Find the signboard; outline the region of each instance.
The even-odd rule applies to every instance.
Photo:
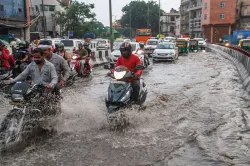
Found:
[[[68,35],[69,37],[73,37],[74,35],[73,31],[68,31]]]

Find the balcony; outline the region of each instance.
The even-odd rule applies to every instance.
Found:
[[[202,4],[194,4],[196,5],[191,5],[189,9],[189,11],[197,10],[201,10],[202,8]]]
[[[192,32],[201,32],[202,31],[202,27],[189,27],[189,31]]]
[[[191,23],[196,21],[201,22],[201,17],[197,17],[197,18],[190,19],[189,22]]]
[[[181,0],[181,4],[185,4],[189,3],[189,0]]]
[[[160,23],[165,24],[176,24],[176,21],[163,21]]]

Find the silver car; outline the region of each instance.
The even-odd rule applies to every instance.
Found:
[[[178,48],[174,46],[176,45],[173,43],[168,42],[170,43],[168,43],[164,42],[160,44],[159,44],[154,51],[152,55],[153,61],[173,61],[177,59],[178,59]]]

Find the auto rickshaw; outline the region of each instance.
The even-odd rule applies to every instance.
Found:
[[[189,42],[189,51],[193,51],[191,52],[197,51],[198,53],[199,48],[198,44],[198,40],[192,39],[190,39]]]
[[[189,51],[188,47],[189,49],[189,44],[187,40],[185,39],[177,39],[176,42],[176,47],[178,47],[178,49],[179,55],[184,54],[186,54],[187,55]]]
[[[250,52],[250,39],[243,39],[239,41],[239,45],[238,46],[245,50]]]

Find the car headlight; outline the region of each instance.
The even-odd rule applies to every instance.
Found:
[[[170,52],[170,55],[174,55],[176,53],[174,52]]]
[[[118,80],[123,78],[125,76],[126,72],[127,71],[123,71],[119,72],[114,71],[114,75],[115,79],[119,79]]]

